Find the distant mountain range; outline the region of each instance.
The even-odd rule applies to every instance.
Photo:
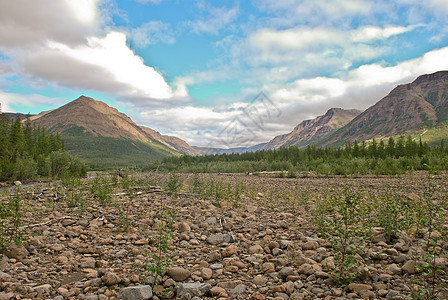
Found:
[[[427,131],[443,125],[448,119],[448,71],[442,71],[431,74],[419,76],[416,80],[411,83],[398,86],[392,90],[389,94],[374,105],[370,107],[359,115],[346,125],[338,130],[324,137],[315,143],[318,146],[338,146],[342,145],[347,141],[359,141],[368,140],[374,138],[381,138],[403,134],[426,134]]]
[[[179,155],[183,154],[196,155],[252,152],[262,150],[278,149],[282,147],[295,146],[303,148],[309,145],[315,145],[319,147],[341,146],[348,142],[386,138],[390,136],[405,135],[421,135],[425,141],[435,143],[448,138],[448,71],[441,71],[433,74],[422,75],[411,83],[398,86],[385,97],[364,111],[352,109],[332,108],[322,115],[310,120],[306,120],[297,125],[290,133],[277,136],[270,141],[250,147],[224,149],[193,147],[178,137],[163,135],[153,129],[135,124],[128,116],[102,102],[83,96],[57,109],[41,113],[30,117],[33,123],[46,129],[52,133],[60,133],[66,142],[66,149],[83,158],[94,167],[100,168],[139,165],[171,155]],[[7,117],[14,118],[19,117],[23,119],[26,115],[9,113]]]

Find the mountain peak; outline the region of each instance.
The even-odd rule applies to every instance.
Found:
[[[317,117],[315,119],[305,120],[299,124],[288,134],[277,136],[263,146],[263,150],[276,149],[293,145],[301,146],[305,146],[310,144],[317,139],[345,125],[362,112],[355,109],[348,110],[340,108],[330,108],[325,114]]]

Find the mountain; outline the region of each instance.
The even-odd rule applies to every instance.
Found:
[[[344,126],[361,113],[361,111],[354,109],[347,110],[339,108],[330,108],[325,114],[310,120],[305,120],[295,127],[290,133],[277,136],[262,147],[262,150],[279,149],[277,148],[292,146],[304,147],[313,143],[325,136]]]
[[[45,128],[52,133],[60,133],[65,141],[67,150],[85,159],[88,163],[96,168],[106,168],[118,166],[125,166],[143,164],[149,161],[162,158],[171,155],[179,155],[183,153],[194,154],[194,149],[180,139],[168,136],[164,136],[149,128],[138,126],[126,115],[102,102],[82,95],[77,99],[55,110],[44,112],[31,118],[32,122],[37,125]]]
[[[423,133],[427,130],[443,124],[448,121],[448,71],[441,71],[431,74],[421,75],[412,83],[401,85],[395,88],[385,97],[359,115],[346,125],[328,136],[317,142],[316,145],[321,147],[330,145],[337,146],[341,146],[347,141],[360,141],[404,134],[408,134]]]
[[[33,115],[18,113],[13,113],[3,112],[2,114],[8,118],[9,119],[13,121],[14,121],[18,118],[21,118],[19,119],[23,120],[29,117],[32,117]]]
[[[256,152],[262,150],[263,150],[263,148],[266,143],[262,143],[250,147],[246,147],[224,148],[219,148],[203,147],[193,146],[194,149],[201,155],[230,154],[239,154],[249,152]]]

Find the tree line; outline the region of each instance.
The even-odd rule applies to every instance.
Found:
[[[0,114],[0,181],[9,181],[16,180],[27,181],[42,177],[83,176],[87,173],[87,166],[78,158],[71,155],[64,150],[64,142],[62,138],[59,134],[48,134],[44,128],[33,126],[29,118],[23,122],[19,117],[15,120],[11,120],[4,114]]]
[[[174,170],[182,172],[249,172],[272,171],[288,171],[295,172],[300,171],[315,172],[326,175],[348,175],[381,174],[396,175],[409,171],[431,169],[436,170],[448,170],[448,147],[445,147],[443,140],[439,147],[430,147],[427,143],[408,137],[401,136],[397,138],[391,137],[387,140],[376,140],[348,143],[344,147],[334,148],[319,148],[312,145],[302,149],[293,146],[284,148],[262,151],[237,154],[222,154],[218,155],[167,157],[157,164],[150,164],[146,168],[158,168],[162,170]]]

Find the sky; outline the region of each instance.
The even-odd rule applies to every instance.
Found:
[[[331,107],[366,109],[388,94],[397,85],[410,82],[420,75],[448,69],[448,1],[442,0],[208,0],[0,0],[0,102],[4,111],[34,114],[59,107],[83,95],[105,102],[130,116],[137,124],[150,127],[164,134],[179,136],[192,145],[223,148],[252,145],[270,140],[276,135],[288,133],[300,122],[323,114]]]

